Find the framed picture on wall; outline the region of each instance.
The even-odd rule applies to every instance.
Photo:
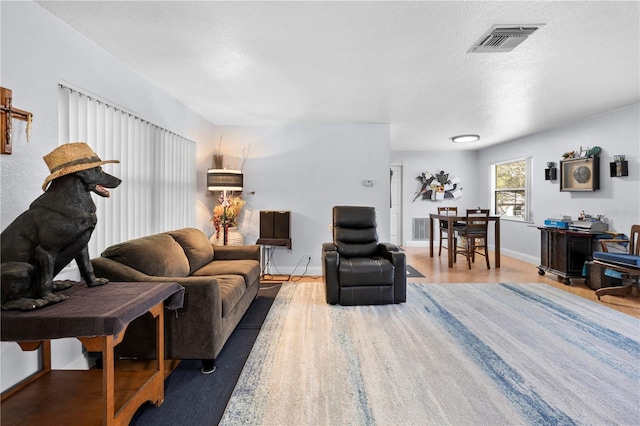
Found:
[[[599,157],[594,157],[580,158],[565,160],[560,162],[560,191],[566,192],[573,191],[575,192],[594,191],[599,189]]]

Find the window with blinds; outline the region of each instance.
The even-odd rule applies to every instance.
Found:
[[[196,146],[194,142],[144,120],[118,107],[71,88],[59,85],[59,143],[86,142],[102,160],[119,159],[120,164],[107,164],[103,166],[105,171],[122,179],[122,184],[111,192],[111,198],[93,197],[97,208],[98,223],[89,244],[90,257],[97,257],[107,247],[116,243],[151,234],[195,225],[196,219],[195,205],[196,175]]]

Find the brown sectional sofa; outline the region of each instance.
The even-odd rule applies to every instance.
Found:
[[[165,359],[202,359],[204,372],[211,372],[214,368],[214,361],[228,338],[258,293],[260,282],[260,246],[213,246],[202,232],[192,227],[178,230],[143,237],[114,245],[106,249],[99,258],[92,259],[95,275],[113,281],[128,282],[153,281],[176,282],[185,287],[184,307],[176,312],[165,315]],[[116,349],[116,355],[122,357],[153,358],[155,354],[155,340],[154,323],[149,315],[133,321],[128,328],[123,341]]]

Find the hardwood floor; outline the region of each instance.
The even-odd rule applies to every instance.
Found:
[[[445,253],[439,257],[436,252],[433,258],[429,257],[428,248],[406,248],[407,263],[424,275],[424,277],[416,278],[408,278],[408,283],[498,283],[502,282],[511,283],[537,283],[550,285],[596,302],[629,315],[640,318],[640,298],[636,296],[627,297],[605,296],[599,302],[594,291],[585,285],[584,280],[572,278],[570,286],[565,285],[552,274],[539,275],[537,265],[532,264],[502,255],[501,260],[501,268],[494,268],[493,263],[493,253],[490,253],[491,269],[487,270],[483,259],[477,260],[470,271],[464,258],[453,265],[449,270]],[[294,277],[290,281],[315,281],[323,279],[317,276]]]

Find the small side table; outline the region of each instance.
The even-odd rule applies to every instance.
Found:
[[[277,247],[285,247],[290,250],[291,248],[291,238],[259,238],[255,243],[264,247],[261,251],[261,255],[262,277],[266,275],[271,275],[270,265],[271,251]]]
[[[23,350],[31,351],[41,348],[42,369],[2,393],[1,415],[3,425],[42,424],[80,424],[127,425],[141,404],[149,400],[159,407],[164,401],[164,307],[176,309],[182,306],[185,288],[175,283],[155,283],[149,282],[121,283],[111,282],[103,286],[90,288],[82,282],[63,292],[71,297],[66,301],[30,312],[2,311],[0,340],[17,342]],[[156,319],[157,348],[157,361],[155,370],[116,370],[114,366],[114,347],[120,343],[129,323],[148,312]],[[103,353],[103,370],[51,370],[50,339],[77,337],[88,351]]]

